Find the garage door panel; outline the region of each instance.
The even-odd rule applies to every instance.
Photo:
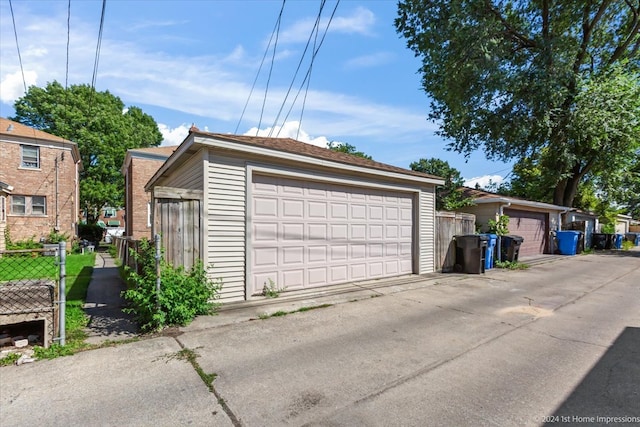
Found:
[[[413,201],[412,194],[396,193],[334,184],[255,175],[252,182],[251,243],[252,253],[250,271],[251,276],[249,294],[258,294],[270,279],[279,287],[285,287],[290,290],[408,273],[412,273]]]
[[[548,245],[548,213],[527,211],[512,209],[505,209],[504,214],[510,217],[508,226],[509,234],[519,235],[524,239],[519,252],[520,256],[530,256],[544,253]]]

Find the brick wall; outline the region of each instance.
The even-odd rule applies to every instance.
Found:
[[[37,241],[42,237],[46,237],[54,229],[57,221],[61,233],[74,237],[77,218],[76,205],[76,169],[70,149],[40,145],[40,169],[21,168],[21,151],[19,143],[0,142],[0,148],[3,152],[1,168],[2,180],[13,187],[12,195],[29,196],[46,196],[46,216],[35,216],[15,215],[11,213],[10,204],[10,197],[7,198],[7,223],[12,241],[16,241],[33,238]],[[58,202],[56,208],[56,170],[55,161],[58,157]],[[60,160],[63,152],[65,160]]]
[[[144,187],[153,175],[163,164],[165,160],[160,160],[132,157],[131,162],[127,171],[127,178],[128,182],[127,189],[125,211],[126,209],[126,229],[125,234],[132,237],[137,240],[145,237],[151,239],[151,228],[148,224],[148,204],[151,199],[151,193],[145,192]]]

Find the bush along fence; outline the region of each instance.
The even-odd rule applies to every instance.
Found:
[[[46,348],[56,342],[64,347],[66,336],[65,332],[66,242],[63,241],[54,245],[48,245],[44,248],[19,250],[0,251],[0,346],[26,347],[28,345],[39,345]]]
[[[128,287],[122,294],[130,305],[125,311],[134,315],[142,331],[147,332],[156,331],[168,326],[176,325],[183,326],[189,323],[198,315],[214,314],[219,305],[217,301],[222,285],[221,281],[210,279],[202,262],[198,261],[188,270],[181,266],[174,266],[164,261],[159,235],[156,235],[153,243],[145,238],[134,245],[130,245],[127,264],[123,264]]]

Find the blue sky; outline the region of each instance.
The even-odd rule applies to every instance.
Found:
[[[434,157],[446,160],[467,178],[492,176],[498,181],[510,172],[510,165],[488,161],[480,151],[468,158],[446,150],[446,142],[434,134],[438,125],[428,120],[429,99],[421,89],[419,70],[420,63],[395,31],[393,23],[397,9],[396,0],[341,0],[323,43],[313,63],[308,91],[304,90],[303,79],[310,65],[310,51],[301,59],[319,10],[321,0],[288,0],[283,10],[274,61],[272,66],[273,43],[260,73],[258,71],[282,5],[281,0],[227,1],[163,1],[107,0],[96,86],[97,90],[107,90],[120,97],[127,106],[136,105],[155,118],[165,137],[164,145],[173,145],[182,141],[192,123],[202,130],[222,133],[255,134],[289,137],[322,146],[331,141],[350,143],[379,161],[402,167],[420,159]],[[36,1],[14,0],[12,4],[26,83],[42,86],[51,81],[65,82],[68,1]],[[68,84],[91,83],[97,42],[102,1],[72,0],[71,4]],[[24,91],[8,0],[0,0],[0,116],[6,117],[14,115],[13,103]],[[336,0],[327,0],[321,17],[319,41],[336,4]],[[299,62],[302,66],[295,81],[294,74]],[[256,86],[250,98],[251,87],[257,75]],[[286,101],[286,93],[291,85],[293,90]]]

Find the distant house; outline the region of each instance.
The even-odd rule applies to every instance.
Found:
[[[435,187],[445,183],[441,178],[318,147],[288,138],[271,138],[209,133],[192,128],[186,139],[152,177],[146,187],[152,194],[154,232],[160,232],[167,261],[188,267],[197,259],[202,259],[210,277],[222,280],[221,298],[223,302],[248,300],[260,297],[265,285],[293,291],[379,278],[435,272]]]
[[[621,214],[616,215],[615,233],[620,234],[625,234],[629,232],[630,230],[630,225],[633,220],[632,216]]]
[[[47,236],[54,230],[75,237],[79,214],[79,173],[82,167],[79,151],[75,143],[4,118],[0,118],[0,152],[2,156],[0,163],[0,181],[2,185],[0,199],[6,226],[13,242],[32,238],[38,240]]]
[[[121,171],[125,178],[125,211],[123,221],[125,228],[125,236],[129,236],[137,240],[144,238],[151,238],[151,194],[145,191],[145,185],[153,175],[175,150],[178,146],[161,146],[155,147],[132,149],[127,151]]]
[[[497,220],[502,214],[510,217],[508,228],[510,234],[522,236],[524,240],[520,248],[520,256],[532,256],[540,254],[551,253],[555,251],[554,242],[552,238],[552,232],[561,229],[562,219],[561,215],[569,212],[571,208],[546,203],[531,201],[513,197],[504,196],[473,188],[465,187],[460,189],[465,196],[474,199],[475,205],[461,208],[458,211],[476,214],[476,227],[486,231],[488,220]]]

